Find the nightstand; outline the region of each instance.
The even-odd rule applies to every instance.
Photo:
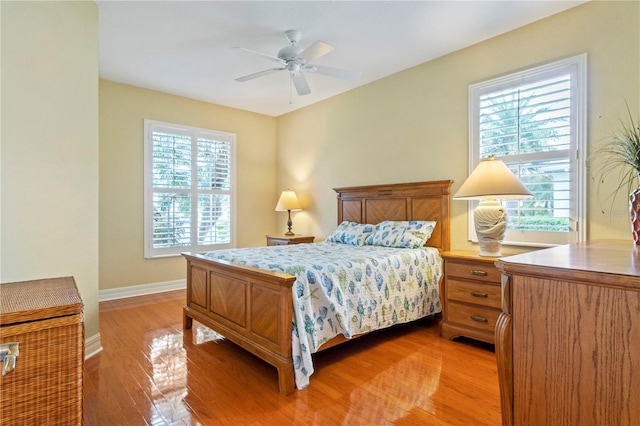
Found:
[[[266,235],[267,242],[267,246],[284,245],[288,245],[306,243],[312,243],[314,240],[314,236],[308,236],[297,234],[292,236],[288,236],[283,234],[275,234],[273,235]]]
[[[494,344],[496,322],[501,312],[501,273],[493,264],[500,257],[480,257],[478,252],[458,250],[441,253],[444,260],[444,276],[441,288],[441,301],[443,308],[443,318],[441,324],[441,337],[448,339],[464,336]]]

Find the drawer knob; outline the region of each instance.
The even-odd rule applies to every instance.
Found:
[[[0,361],[2,364],[1,371],[2,377],[8,373],[12,372],[15,368],[16,359],[19,354],[19,343],[15,342],[6,343],[0,344]]]
[[[479,322],[486,323],[488,322],[487,318],[480,316],[475,315],[471,315],[471,319],[474,321]]]
[[[482,298],[487,298],[489,294],[481,292],[477,291],[472,291],[471,294],[473,297]]]
[[[478,270],[472,270],[470,271],[471,275],[478,276],[487,276],[487,272],[486,271]]]

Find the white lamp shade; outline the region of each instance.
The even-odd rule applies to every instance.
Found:
[[[298,211],[302,210],[301,205],[294,191],[286,190],[282,192],[275,208],[275,211]]]
[[[520,199],[533,197],[533,194],[526,188],[509,168],[501,161],[492,156],[481,161],[458,190],[453,197],[454,199],[469,200],[492,199]]]

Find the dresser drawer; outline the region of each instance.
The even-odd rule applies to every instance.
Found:
[[[492,333],[494,332],[496,323],[501,310],[473,305],[467,305],[451,301],[448,303],[447,322],[456,323],[468,327],[480,329]]]
[[[447,281],[446,295],[447,299],[490,307],[500,309],[501,307],[501,287],[493,284],[473,282],[449,278]]]
[[[448,277],[454,277],[463,278],[496,283],[501,283],[501,276],[500,271],[497,270],[492,263],[468,262],[453,260],[447,260],[446,265],[446,273]]]

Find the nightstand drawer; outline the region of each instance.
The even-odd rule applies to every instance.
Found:
[[[492,263],[486,264],[478,262],[467,262],[448,259],[446,263],[446,272],[448,277],[454,277],[463,278],[496,283],[501,283],[501,275],[497,268],[496,269]]]
[[[501,307],[501,287],[497,285],[479,283],[460,280],[453,278],[449,278],[447,282],[446,295],[447,299],[453,300],[500,309]]]
[[[449,309],[447,313],[447,321],[451,323],[456,323],[468,327],[480,329],[494,334],[495,326],[501,310],[476,306],[462,304],[455,302],[449,302],[448,305]]]

